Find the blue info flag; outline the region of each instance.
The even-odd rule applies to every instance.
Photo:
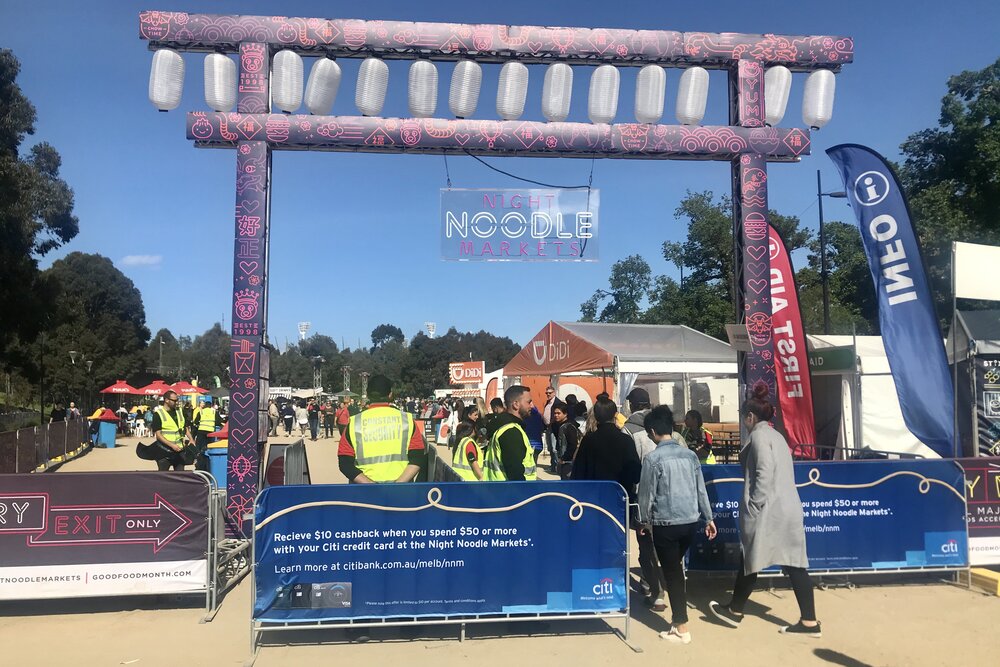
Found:
[[[626,496],[620,485],[609,482],[561,482],[530,482],[346,485],[268,487],[259,495],[255,517],[255,620],[293,622],[468,615],[606,613],[626,610],[627,541]]]
[[[441,259],[467,261],[598,261],[598,229],[599,189],[441,189]]]
[[[845,144],[828,149],[827,153],[840,171],[850,203],[856,217],[878,297],[880,328],[905,425],[915,437],[943,457],[955,456],[953,385],[917,238],[913,228],[903,191],[891,168],[879,154],[864,146]],[[878,449],[879,443],[866,443]]]

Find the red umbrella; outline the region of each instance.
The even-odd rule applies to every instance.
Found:
[[[156,380],[150,384],[137,390],[136,393],[140,395],[151,396],[161,396],[172,388],[162,380]]]
[[[118,380],[115,384],[99,391],[99,393],[106,394],[135,395],[141,393],[123,380]]]
[[[203,394],[208,392],[208,390],[195,386],[185,381],[179,381],[170,386],[170,389],[181,395]]]

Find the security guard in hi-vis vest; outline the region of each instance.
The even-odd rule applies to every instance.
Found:
[[[533,450],[523,427],[523,420],[529,415],[533,405],[530,388],[520,385],[514,385],[506,390],[504,396],[505,412],[497,416],[493,424],[494,430],[484,456],[484,481],[514,481],[537,480]]]
[[[367,393],[372,402],[366,410],[351,417],[340,441],[338,453],[340,470],[351,483],[411,482],[416,476],[426,457],[423,435],[416,429],[412,416],[388,404],[392,394],[390,380],[380,374],[369,378]]]
[[[481,481],[484,475],[482,466],[483,458],[483,452],[475,438],[475,426],[467,421],[462,421],[456,429],[455,437],[458,442],[453,455],[452,466],[453,470],[465,481]]]
[[[180,454],[184,450],[186,438],[190,439],[190,427],[186,422],[182,410],[178,408],[178,395],[172,390],[164,394],[162,406],[155,409],[151,427],[157,442],[166,449],[175,452],[171,456],[163,458],[157,460],[158,469],[162,471],[171,470],[184,470],[185,462]]]
[[[205,398],[202,406],[196,413],[192,424],[193,429],[197,431],[196,442],[199,452],[203,452],[207,449],[208,441],[208,434],[217,431],[217,414],[211,398]]]

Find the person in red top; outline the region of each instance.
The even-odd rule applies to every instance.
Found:
[[[348,407],[347,399],[345,397],[336,411],[336,422],[339,434],[342,439],[351,416]]]
[[[346,428],[342,434],[338,450],[339,469],[351,483],[374,483],[372,479],[368,477],[358,465],[355,448],[352,442],[351,428]],[[426,459],[426,447],[420,429],[413,428],[408,445],[406,466],[396,479],[389,481],[402,482],[414,481]],[[377,375],[370,377],[368,385],[368,397],[372,400],[366,411],[384,408],[396,410],[406,420],[412,424],[412,418],[398,410],[389,403],[392,397],[391,382],[386,376]],[[361,413],[354,418],[361,420],[365,413]]]

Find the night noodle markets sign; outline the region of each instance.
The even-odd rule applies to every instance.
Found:
[[[599,191],[594,189],[442,189],[441,193],[442,259],[472,261],[596,261],[598,257],[598,219]]]

